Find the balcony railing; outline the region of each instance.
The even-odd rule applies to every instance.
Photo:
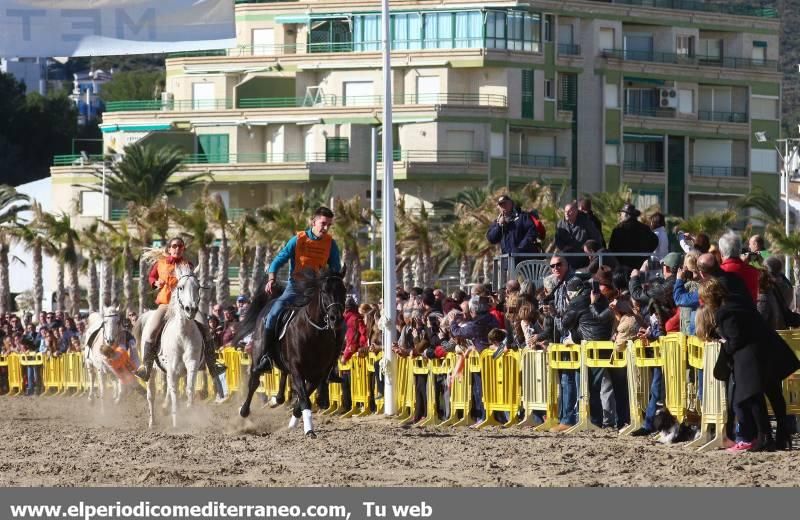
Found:
[[[346,96],[327,95],[317,98],[304,97],[250,98],[238,99],[237,109],[295,108],[329,106],[334,107],[366,105],[371,106],[383,106],[383,96]],[[141,100],[110,102],[106,105],[106,111],[111,112],[140,111],[181,111],[234,109],[233,99],[209,100],[176,100],[172,101],[152,100]],[[507,107],[507,97],[499,94],[456,93],[438,93],[436,94],[417,94],[399,95],[394,97],[394,105],[451,105]]]
[[[349,154],[345,152],[333,153],[317,152],[319,153],[288,152],[286,153],[264,153],[194,154],[188,154],[183,157],[183,162],[190,165],[195,164],[230,164],[263,163],[304,163],[327,162],[345,162],[349,160]],[[54,155],[53,166],[62,166],[80,164],[81,155]],[[102,161],[102,156],[90,156],[90,160]]]
[[[776,71],[779,63],[775,60],[765,60],[749,58],[723,57],[696,55],[649,51],[641,51],[618,49],[604,49],[602,53],[603,57],[628,61],[641,61],[657,63],[685,65],[693,65],[740,69],[763,69]]]
[[[83,166],[86,161],[85,160],[82,155],[76,154],[71,154],[67,155],[55,155],[53,158],[53,166],[65,166],[76,165]],[[102,161],[104,156],[100,155],[89,155],[88,157],[89,161]]]
[[[627,115],[631,115],[647,117],[675,118],[676,113],[675,109],[663,108],[649,106],[631,105],[625,105],[624,112]]]
[[[106,103],[105,111],[110,112],[139,111],[200,111],[229,109],[233,108],[233,100],[229,98],[222,99],[173,100],[168,101],[162,100],[144,100],[114,101]]]
[[[526,166],[548,168],[563,168],[567,166],[567,157],[543,155],[517,154],[510,154],[510,161],[512,165]]]
[[[482,151],[468,150],[402,150],[393,150],[393,161],[414,162],[431,162],[454,163],[484,163],[484,154]],[[379,149],[377,156],[379,163],[383,160],[382,153]]]
[[[748,118],[747,113],[739,112],[708,111],[701,110],[698,113],[698,119],[705,121],[737,123],[748,123]]]
[[[664,165],[662,162],[634,161],[624,161],[623,166],[626,171],[651,172],[656,173],[660,173],[664,172]]]
[[[747,177],[748,173],[748,169],[745,167],[711,166],[691,165],[691,174],[695,176],[704,177]]]
[[[672,9],[722,13],[734,15],[762,17],[765,18],[778,18],[778,10],[772,7],[745,5],[733,5],[717,3],[709,3],[692,0],[612,0],[613,3],[633,6],[652,7],[666,9]]]
[[[557,49],[558,47],[558,55],[571,55],[573,56],[581,54],[581,49],[580,45],[574,44],[569,44],[559,43]]]

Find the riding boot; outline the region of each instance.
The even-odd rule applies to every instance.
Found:
[[[791,432],[787,417],[776,418],[777,425],[775,437],[775,445],[778,450],[791,450],[792,445]]]
[[[264,373],[272,370],[272,362],[269,355],[271,348],[272,342],[275,341],[275,328],[266,328],[264,332],[264,350],[259,358],[255,367],[255,371],[259,373]]]
[[[151,375],[152,368],[157,354],[155,349],[151,342],[145,341],[143,344],[143,359],[142,363],[134,373],[134,375],[143,381],[147,383]]]

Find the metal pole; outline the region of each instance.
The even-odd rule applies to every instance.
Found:
[[[395,293],[396,277],[395,268],[394,190],[393,173],[392,87],[390,53],[391,49],[390,34],[389,0],[381,0],[382,23],[384,101],[383,105],[383,157],[382,212],[383,219],[382,240],[382,268],[384,319],[384,357],[386,364],[384,390],[384,415],[393,415],[396,411],[394,395],[395,367],[395,358],[392,348],[395,338],[396,300]]]
[[[789,164],[788,147],[789,141],[788,138],[785,142],[784,165],[784,185],[785,207],[785,234],[788,239],[790,227],[790,208],[789,179]],[[791,256],[787,254],[784,260],[784,273],[787,279],[790,277],[790,266]]]
[[[370,251],[369,264],[370,270],[374,270],[376,257],[375,242],[377,234],[376,231],[376,220],[375,216],[377,208],[377,127],[371,126],[371,164],[370,203],[371,217],[370,215],[371,238],[371,243],[372,247]]]
[[[99,297],[99,309],[102,314],[106,304],[104,300],[105,278],[105,274],[107,267],[105,258],[101,258],[100,264]],[[104,221],[108,221],[108,212],[107,214],[108,207],[106,193],[106,160],[103,158],[102,177],[102,218]]]

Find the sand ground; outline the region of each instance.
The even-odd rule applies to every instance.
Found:
[[[481,486],[800,486],[800,451],[734,455],[723,452],[697,454],[681,445],[665,446],[645,438],[621,438],[607,430],[570,435],[533,432],[529,429],[427,429],[402,427],[394,420],[380,416],[348,419],[314,416],[317,439],[304,438],[301,429],[287,430],[289,412],[286,408],[268,409],[256,404],[249,420],[238,418],[236,402],[217,405],[201,403],[191,410],[182,409],[179,429],[168,428],[166,416],[153,431],[146,430],[146,405],[143,397],[135,396],[117,408],[107,402],[102,413],[98,404],[74,397],[2,397],[0,427],[0,486]]]

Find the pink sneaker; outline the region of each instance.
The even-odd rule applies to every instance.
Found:
[[[752,447],[752,443],[748,442],[743,442],[739,441],[735,445],[725,450],[730,453],[735,453],[749,451]]]

